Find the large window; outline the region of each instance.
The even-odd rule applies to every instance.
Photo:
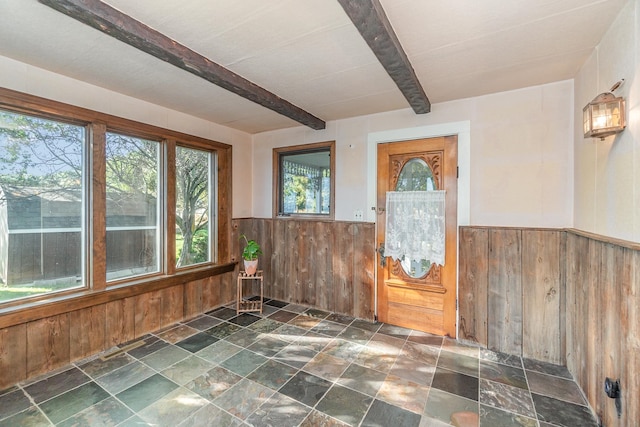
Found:
[[[334,142],[327,142],[274,149],[274,168],[276,175],[277,190],[274,203],[276,216],[324,216],[333,218],[333,197]]]
[[[213,211],[211,206],[212,152],[178,146],[176,152],[176,267],[182,267],[205,262],[212,261],[210,237],[214,228],[209,214]]]
[[[106,261],[107,281],[131,277],[143,274],[154,273],[160,271],[159,254],[160,243],[159,212],[159,174],[160,168],[159,143],[115,133],[107,132],[106,137]]]
[[[202,278],[232,269],[229,241],[217,237],[230,235],[231,222],[229,209],[218,204],[218,199],[229,200],[231,185],[231,147],[225,144],[14,92],[0,88],[0,257],[0,305],[20,307],[25,298],[47,300],[55,293],[55,299],[90,298],[93,291],[107,291],[106,299],[145,293],[148,285],[157,290],[176,285],[175,276]]]
[[[84,127],[7,111],[0,110],[0,302],[57,291],[84,286],[84,271],[85,236],[84,217],[86,196],[84,159],[86,131]]]

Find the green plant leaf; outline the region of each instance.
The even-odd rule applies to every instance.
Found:
[[[250,240],[243,234],[239,237],[242,239],[243,237],[246,243],[242,255],[243,259],[249,261],[258,259],[258,256],[262,254],[261,246],[254,240]]]

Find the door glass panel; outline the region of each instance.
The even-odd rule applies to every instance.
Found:
[[[405,163],[399,175],[395,191],[432,191],[437,189],[436,184],[431,169],[424,160],[418,158],[414,158]]]
[[[423,160],[418,158],[414,158],[405,163],[399,175],[396,185],[395,191],[429,191],[438,190],[430,166]],[[416,278],[424,277],[428,272],[431,266],[431,261],[424,259],[417,261],[403,258],[400,263],[405,273],[411,277]]]

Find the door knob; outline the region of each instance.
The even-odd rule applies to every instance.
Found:
[[[380,257],[380,264],[382,268],[385,268],[386,266],[386,258],[384,254],[385,252],[385,246],[384,242],[381,242],[379,247],[377,251],[379,253]]]

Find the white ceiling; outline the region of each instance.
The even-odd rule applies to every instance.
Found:
[[[106,0],[112,6],[325,121],[406,108],[408,103],[388,75],[336,0]],[[627,0],[380,0],[391,23],[422,85],[432,104],[573,78]],[[250,133],[297,126],[297,122],[251,102],[125,44],[33,0],[0,0],[0,54],[42,68]]]

